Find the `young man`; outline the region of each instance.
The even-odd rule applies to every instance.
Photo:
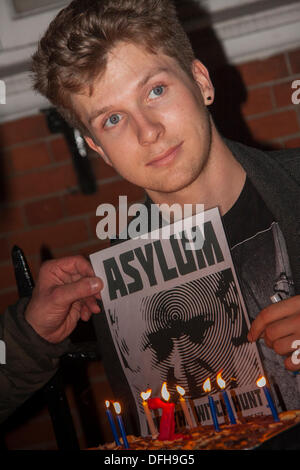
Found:
[[[233,258],[252,323],[248,338],[252,342],[262,338],[263,361],[275,382],[282,386],[281,392],[287,408],[300,407],[300,401],[296,376],[291,372],[299,368],[291,359],[293,341],[300,339],[300,271],[299,248],[300,237],[299,202],[299,152],[295,150],[266,153],[224,140],[217,131],[208,109],[214,98],[214,90],[207,69],[194,55],[190,44],[177,18],[173,4],[167,0],[75,0],[54,19],[41,41],[33,60],[35,88],[49,99],[69,122],[83,132],[87,142],[107,164],[112,166],[127,180],[144,188],[147,194],[147,204],[204,204],[205,209],[218,207],[222,216]],[[41,307],[47,298],[49,306],[60,303],[59,295],[46,297],[41,286],[49,280],[40,276],[39,286],[25,312],[25,319],[39,335],[49,342],[62,342],[71,331],[57,328],[59,316],[69,319],[68,309],[72,304],[72,300],[61,309],[54,308],[58,314],[41,313]],[[95,328],[101,342],[104,362],[110,365],[107,372],[119,399],[136,406],[130,395],[130,390],[112,342],[104,314],[95,316]],[[84,319],[98,311],[91,296],[88,302],[77,303]],[[270,305],[270,296],[280,289],[286,299],[275,305]],[[56,318],[50,328],[43,327],[45,322],[51,323],[52,316]],[[57,282],[52,278],[52,291],[57,290]],[[170,363],[175,379],[178,368]],[[182,364],[186,374],[190,373]]]

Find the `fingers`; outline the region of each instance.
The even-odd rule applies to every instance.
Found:
[[[57,285],[75,281],[82,277],[94,277],[95,275],[92,267],[89,261],[82,256],[71,256],[63,258],[51,260],[46,262],[41,266],[39,278],[47,285],[54,283]]]
[[[83,278],[75,282],[66,284],[56,287],[53,293],[53,301],[55,304],[67,309],[73,302],[84,299],[88,298],[94,295],[98,295],[103,286],[102,280],[96,277],[92,277],[90,278]],[[92,305],[91,300],[89,305]]]
[[[81,320],[85,321],[86,322],[91,318],[92,314],[96,314],[100,313],[101,309],[96,300],[94,297],[91,297],[84,299],[81,301],[80,316]]]
[[[286,369],[292,371],[299,371],[300,369],[300,351],[294,351],[292,354],[285,359],[284,364]]]
[[[84,304],[83,304],[81,308],[80,316],[83,321],[87,322],[90,318],[92,314],[92,313],[88,307]]]
[[[71,307],[66,320],[65,325],[65,329],[66,329],[68,333],[72,331],[76,327],[77,323],[80,318],[81,308],[81,302],[79,301],[75,301]]]
[[[79,256],[73,256],[62,258],[57,260],[53,260],[58,269],[60,269],[71,274],[79,274],[83,276],[94,276],[94,272],[92,267],[90,263],[87,259],[82,256],[78,255]]]
[[[273,304],[262,310],[253,322],[249,331],[248,336],[248,341],[255,341],[262,336],[266,345],[278,354],[282,356],[287,356],[285,360],[285,366],[287,370],[294,371],[300,370],[300,295],[282,301],[276,304]]]
[[[294,314],[293,316],[284,318],[280,320],[273,322],[266,326],[264,333],[264,339],[267,346],[271,348],[274,347],[274,343],[281,338],[288,337],[299,330],[300,330],[300,322],[300,318],[299,314]]]
[[[91,297],[84,299],[84,304],[91,313],[95,313],[96,314],[100,312],[100,306],[99,306],[95,297]]]
[[[84,321],[88,321],[92,314],[101,312],[96,300],[101,298],[101,290],[103,286],[102,280],[95,276],[94,272],[90,263],[83,256],[75,256],[56,260],[52,260],[43,264],[33,294],[32,298],[26,310],[25,318],[38,334],[47,340],[54,343],[62,341],[72,332],[80,318]]]
[[[273,344],[273,348],[276,353],[283,356],[287,356],[284,362],[285,368],[291,371],[298,371],[300,368],[300,343],[299,336],[295,335],[291,335],[286,337],[278,339]]]
[[[290,298],[269,306],[262,310],[253,322],[249,331],[248,336],[248,341],[256,341],[265,331],[266,327],[272,323],[276,322],[278,320],[282,320],[283,318],[292,316],[300,312],[300,296],[295,296]]]
[[[295,349],[293,346],[294,341],[297,339],[295,335],[288,335],[290,336],[283,337],[276,340],[272,343],[272,349],[278,354],[284,356],[286,356],[292,353]]]

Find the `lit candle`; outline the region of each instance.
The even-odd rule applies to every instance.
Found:
[[[216,413],[214,401],[212,396],[208,395],[209,404],[212,418],[214,426],[216,431],[220,431]],[[203,390],[207,393],[209,393],[211,390],[211,385],[209,377],[204,383],[203,386]]]
[[[189,428],[194,428],[191,416],[189,412],[185,398],[184,399],[185,392],[184,388],[180,387],[181,386],[176,386],[177,391],[180,395],[180,404],[184,414],[186,421],[186,423]]]
[[[153,420],[151,412],[149,408],[147,400],[150,398],[152,391],[151,389],[148,389],[147,392],[143,392],[142,391],[141,396],[143,400],[143,406],[145,414],[151,434],[153,439],[156,439],[158,435],[158,432]]]
[[[267,401],[272,413],[273,417],[275,421],[280,421],[273,401],[271,395],[270,391],[266,384],[267,383],[265,377],[263,376],[259,378],[256,383],[258,387],[263,388]]]
[[[231,406],[229,398],[226,391],[225,390],[226,382],[222,379],[221,375],[221,371],[217,376],[217,383],[221,390],[222,390],[222,394],[227,410],[231,425],[232,424],[236,424],[236,420],[234,415],[233,410]]]
[[[123,441],[124,446],[127,450],[129,447],[129,445],[127,439],[125,430],[124,425],[121,414],[121,407],[119,403],[118,402],[114,402],[113,405],[115,409],[117,415],[117,419],[121,433],[121,434]]]
[[[174,440],[176,436],[175,435],[175,419],[174,415],[175,409],[175,403],[165,403],[170,399],[170,395],[167,389],[166,382],[164,382],[161,390],[161,394],[165,402],[158,398],[152,398],[148,399],[148,404],[150,409],[162,409],[162,416],[160,420],[160,424],[159,435],[158,440]]]
[[[116,428],[112,414],[110,410],[109,411],[110,402],[107,400],[105,403],[107,410],[106,408],[106,412],[110,425],[113,435],[115,441],[117,446],[121,446],[121,444],[119,440]]]

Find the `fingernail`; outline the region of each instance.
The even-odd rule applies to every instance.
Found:
[[[101,287],[101,285],[102,285],[100,280],[93,280],[91,281],[90,282],[90,286],[93,291],[99,291]]]

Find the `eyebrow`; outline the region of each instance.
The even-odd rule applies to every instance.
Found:
[[[160,67],[153,70],[152,70],[144,77],[139,81],[136,88],[139,89],[145,86],[150,79],[159,74],[164,72],[168,72],[169,70],[168,68],[164,67]],[[87,123],[91,124],[98,117],[103,114],[104,114],[113,108],[113,106],[109,105],[95,110],[90,116]]]

